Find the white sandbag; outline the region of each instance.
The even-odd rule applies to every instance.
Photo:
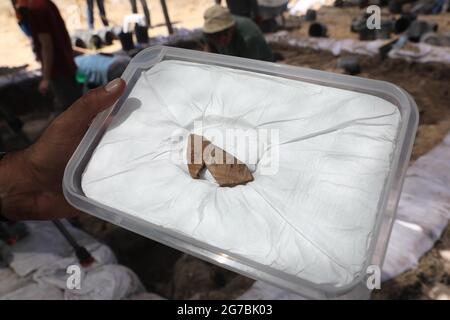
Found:
[[[291,46],[302,48],[311,48],[317,50],[329,51],[336,56],[346,52],[364,55],[374,56],[379,54],[380,47],[386,44],[386,40],[361,41],[353,39],[314,38],[312,37],[296,37],[291,35],[285,31],[265,36],[269,43],[278,43],[287,44]],[[423,43],[412,43],[408,42],[408,46],[399,47],[395,47],[387,54],[391,58],[396,58],[410,61],[423,62],[431,62],[450,63],[450,47],[438,47]]]
[[[361,272],[366,256],[381,193],[389,168],[400,116],[397,108],[386,100],[360,93],[237,70],[178,61],[163,61],[142,74],[121,110],[116,116],[94,152],[82,178],[82,187],[87,197],[109,206],[229,252],[319,284],[344,285],[350,283]],[[232,188],[222,188],[211,178],[195,180],[190,177],[185,163],[181,161],[187,145],[187,138],[191,132],[199,133],[249,165],[255,178],[253,182]],[[256,143],[248,147],[256,149],[256,162],[248,162],[246,157],[248,149],[226,144],[219,138],[226,129],[242,129],[246,133],[268,128],[279,133],[279,140],[267,145]],[[277,171],[264,175],[263,164],[278,163]],[[180,134],[185,140],[171,141],[175,132]],[[194,120],[202,120],[201,127],[195,127]],[[265,150],[280,149],[276,155]]]
[[[296,0],[298,1],[291,2],[289,5],[289,10],[292,15],[304,15],[308,9],[312,9],[317,10],[321,8],[323,6],[329,6],[333,5],[334,1],[335,0]]]
[[[450,133],[442,143],[425,155],[421,157],[408,169],[397,214],[388,248],[387,254],[383,268],[383,280],[386,280],[416,266],[421,256],[433,247],[434,243],[439,239],[450,218]]]
[[[389,57],[394,58],[400,58],[409,61],[427,62],[431,62],[450,63],[450,47],[440,47],[424,43],[410,43],[408,47],[395,48],[389,52]]]

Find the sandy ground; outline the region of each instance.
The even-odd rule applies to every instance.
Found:
[[[36,68],[40,66],[35,60],[31,50],[28,38],[23,34],[17,25],[15,15],[9,0],[2,0],[0,3],[0,38],[3,44],[10,44],[0,46],[0,65],[17,66],[29,64],[31,68]],[[196,28],[201,26],[203,22],[203,13],[206,8],[213,4],[213,0],[167,0],[167,5],[171,20],[176,28]],[[58,7],[65,21],[69,32],[79,29],[87,29],[86,10],[86,0],[53,0]],[[111,25],[122,25],[124,16],[131,13],[131,8],[129,0],[105,0],[105,4],[107,15]],[[164,23],[164,19],[159,0],[147,0],[151,11],[151,22],[154,27],[149,30],[149,36],[164,35],[168,34]],[[102,25],[97,12],[97,8],[94,6],[95,24],[99,29]],[[116,41],[114,45],[104,49],[106,51],[113,51],[119,49],[120,44]],[[138,2],[138,9],[142,13],[139,1]]]

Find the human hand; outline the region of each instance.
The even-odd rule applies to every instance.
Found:
[[[39,85],[38,89],[41,94],[44,95],[48,92],[49,88],[50,85],[49,80],[42,79],[39,84]]]
[[[114,104],[123,93],[125,86],[124,80],[116,79],[105,86],[88,92],[54,120],[36,142],[25,150],[8,154],[0,161],[0,187],[1,211],[4,216],[11,220],[38,220],[57,219],[75,216],[80,212],[67,203],[62,192],[62,178],[67,163],[84,135],[90,124],[97,114]]]

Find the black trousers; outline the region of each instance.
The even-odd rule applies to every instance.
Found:
[[[94,29],[94,0],[87,0],[87,14],[89,29],[92,30]],[[104,0],[96,0],[97,5],[102,22],[104,26],[108,26],[109,25],[105,10],[104,4]]]
[[[146,0],[140,0],[144,13],[146,21],[147,27],[151,27],[151,22],[150,13]],[[130,0],[131,5],[132,9],[132,12],[136,14],[138,12],[136,0]]]

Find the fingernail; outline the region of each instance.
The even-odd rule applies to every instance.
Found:
[[[122,79],[118,78],[114,80],[113,80],[110,82],[105,86],[105,90],[108,92],[112,92],[116,90],[121,84]]]

